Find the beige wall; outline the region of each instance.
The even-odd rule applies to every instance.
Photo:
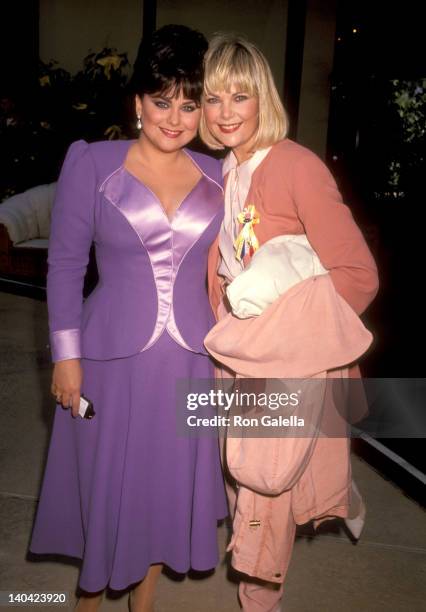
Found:
[[[157,0],[157,27],[170,23],[183,24],[201,30],[208,38],[216,31],[233,31],[244,35],[259,46],[269,60],[280,94],[283,88],[284,61],[286,38],[287,0]]]
[[[119,52],[128,52],[130,63],[134,61],[142,33],[142,0],[117,0],[108,2],[104,0],[40,0],[40,56],[43,61],[57,60],[61,66],[73,73],[82,68],[82,60],[91,50],[98,51],[104,47],[116,47]]]
[[[297,141],[313,150],[324,159],[326,153],[327,135],[330,99],[330,84],[329,80],[333,64],[336,9],[336,0],[308,0],[303,67],[297,136]]]

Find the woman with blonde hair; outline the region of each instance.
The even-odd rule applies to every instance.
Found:
[[[376,265],[348,207],[344,205],[334,179],[322,161],[308,149],[287,138],[288,121],[266,59],[256,46],[236,35],[217,35],[212,40],[205,58],[204,100],[200,131],[202,139],[212,149],[230,149],[223,166],[225,181],[225,215],[218,238],[209,252],[209,290],[211,302],[219,322],[205,340],[206,347],[220,363],[240,377],[289,378],[328,377],[330,370],[344,377],[357,375],[356,361],[368,347],[372,338],[358,318],[376,295],[378,284]],[[351,478],[348,440],[336,437],[292,445],[288,460],[295,472],[278,488],[263,488],[268,461],[257,464],[254,455],[261,449],[274,448],[275,441],[243,440],[250,450],[236,471],[230,465],[229,438],[227,452],[228,467],[238,486],[228,486],[229,499],[234,520],[231,544],[233,566],[245,574],[238,590],[244,611],[276,612],[279,608],[285,577],[292,550],[296,525],[313,519],[316,523],[335,516],[343,518],[355,537],[359,537],[365,507]],[[297,448],[301,448],[302,464],[295,455]],[[284,254],[289,265],[283,269]]]

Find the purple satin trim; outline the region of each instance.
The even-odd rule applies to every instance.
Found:
[[[53,362],[63,361],[68,359],[81,358],[80,335],[80,329],[68,329],[66,330],[60,330],[51,332],[50,337],[52,357]]]
[[[182,336],[176,324],[173,306],[170,310],[168,319],[166,327],[167,331],[171,337],[173,339],[184,348],[191,351],[193,350],[185,341]]]
[[[106,180],[102,187],[105,196],[124,216],[137,234],[141,242],[148,252],[157,289],[158,307],[156,323],[152,335],[142,350],[146,350],[156,342],[165,328],[175,341],[188,350],[194,350],[186,343],[177,327],[173,307],[173,288],[179,268],[186,255],[209,225],[218,212],[217,189],[221,189],[217,183],[203,174],[198,182],[182,202],[170,222],[158,198],[144,184],[122,166]]]

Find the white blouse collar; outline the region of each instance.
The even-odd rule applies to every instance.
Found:
[[[243,169],[251,175],[254,171],[260,164],[272,148],[271,146],[269,147],[257,150],[252,156],[240,164],[238,162],[237,158],[234,153],[230,151],[224,160],[222,170],[223,177],[232,170],[236,168]]]

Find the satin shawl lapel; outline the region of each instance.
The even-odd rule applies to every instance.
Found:
[[[106,199],[114,205],[125,217],[130,225],[146,248],[150,251],[151,256],[165,248],[171,248],[171,244],[167,244],[173,233],[174,267],[176,271],[188,250],[192,247],[223,207],[222,189],[216,182],[208,177],[196,163],[203,175],[190,193],[186,196],[170,221],[157,198],[146,186],[121,167],[106,180],[101,187]]]
[[[170,224],[164,211],[154,195],[141,182],[126,171],[124,167],[119,167],[104,183],[101,188],[106,199],[118,209],[138,236],[147,249],[165,247],[164,241],[169,238],[170,230]]]
[[[198,240],[216,216],[223,208],[223,201],[221,192],[217,186],[209,181],[203,176],[189,195],[176,212],[172,223],[174,255],[174,261],[176,266],[175,273],[186,254]]]

